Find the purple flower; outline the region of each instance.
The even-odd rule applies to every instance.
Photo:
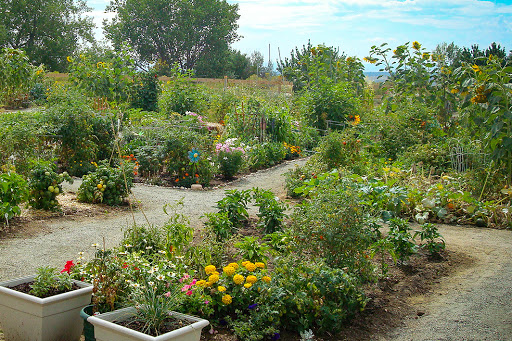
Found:
[[[255,303],[256,304],[252,304],[248,306],[248,309],[252,310],[253,309],[254,309],[259,305]]]
[[[274,333],[271,339],[272,340],[276,340],[280,339],[280,334],[278,333]]]

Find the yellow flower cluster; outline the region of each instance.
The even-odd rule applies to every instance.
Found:
[[[222,297],[222,302],[227,305],[231,304],[232,302],[232,298],[231,296],[227,294]]]
[[[245,269],[251,272],[255,271],[256,269],[256,265],[253,263],[249,261],[245,261],[241,264],[245,267]]]
[[[236,270],[233,266],[229,265],[225,267],[224,266],[223,271],[224,273],[229,276],[233,276],[234,275]]]
[[[253,284],[257,281],[257,277],[253,275],[249,275],[248,277],[247,275],[246,282],[248,283]]]
[[[243,283],[245,279],[243,275],[237,274],[235,275],[234,275],[233,279],[234,283],[239,285]]]
[[[271,279],[271,277],[267,276],[263,276],[262,279],[265,283],[270,283]]]
[[[214,274],[212,273],[216,272],[216,267],[213,265],[209,265],[205,267],[205,270],[206,274]]]

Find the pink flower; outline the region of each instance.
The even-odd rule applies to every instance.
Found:
[[[171,295],[171,292],[167,292],[163,295],[166,296],[168,299]]]
[[[204,302],[205,306],[207,304],[209,304],[209,302],[210,301],[206,300]]]
[[[197,280],[198,279],[193,279],[193,280],[190,284],[191,286],[196,284]]]
[[[190,289],[192,285],[186,285],[180,289],[182,290],[180,291],[184,292]]]

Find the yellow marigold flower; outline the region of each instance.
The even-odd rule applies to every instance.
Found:
[[[222,302],[227,305],[231,304],[232,302],[232,297],[229,295],[224,295],[222,298]]]
[[[233,280],[235,284],[239,284],[238,285],[243,283],[245,279],[244,276],[240,275],[241,274],[236,274],[235,276],[234,274]]]
[[[216,267],[213,265],[209,265],[205,267],[205,270],[206,274],[211,274],[215,272],[216,271]]]
[[[271,277],[267,276],[263,276],[262,279],[265,283],[269,283],[271,281]]]
[[[204,280],[200,280],[196,282],[196,285],[200,287],[205,287],[207,282]]]
[[[421,44],[419,42],[415,41],[412,43],[412,47],[416,50],[419,50],[421,48]]]
[[[219,275],[215,274],[213,274],[210,276],[209,277],[208,281],[212,283],[215,283],[219,281]]]
[[[70,64],[72,62],[72,58],[69,56],[67,56],[67,60]]]
[[[255,270],[256,269],[256,265],[255,264],[251,262],[247,262],[244,266],[247,270],[251,272]]]
[[[234,275],[235,271],[236,271],[234,267],[230,266],[227,266],[223,268],[223,273],[224,273],[229,276],[230,276]]]
[[[249,288],[253,285],[250,283],[246,283],[245,282],[244,287],[248,289]]]
[[[228,266],[233,267],[236,271],[239,267],[238,263],[233,262],[233,263],[228,264]]]
[[[257,277],[253,275],[249,275],[248,277],[247,275],[246,282],[248,283],[253,284],[257,281]]]
[[[265,264],[262,262],[256,262],[255,264],[257,268],[265,268]]]
[[[453,90],[452,88],[450,92],[453,94],[455,94],[459,92],[459,90],[455,88],[453,88]]]
[[[217,290],[220,292],[225,292],[226,290],[227,289],[223,286],[218,286]]]
[[[240,264],[245,267],[246,264],[250,262],[251,261],[244,261]]]
[[[214,283],[208,281],[208,282],[205,283],[205,287],[212,287]]]

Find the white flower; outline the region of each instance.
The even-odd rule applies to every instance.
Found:
[[[91,243],[91,247],[95,247],[95,248],[99,246],[97,243],[93,243],[92,245]]]
[[[166,251],[162,250],[159,250],[158,253],[162,254],[166,254]]]
[[[125,244],[124,246],[127,248],[131,248],[133,246],[130,244]]]
[[[153,247],[151,246],[147,246],[146,249],[147,250],[153,249]]]
[[[149,282],[148,283],[149,286],[154,286],[154,282],[151,281]]]
[[[161,281],[165,279],[165,276],[161,274],[156,277],[156,279]]]
[[[131,284],[134,288],[140,288],[140,284],[135,282]]]

